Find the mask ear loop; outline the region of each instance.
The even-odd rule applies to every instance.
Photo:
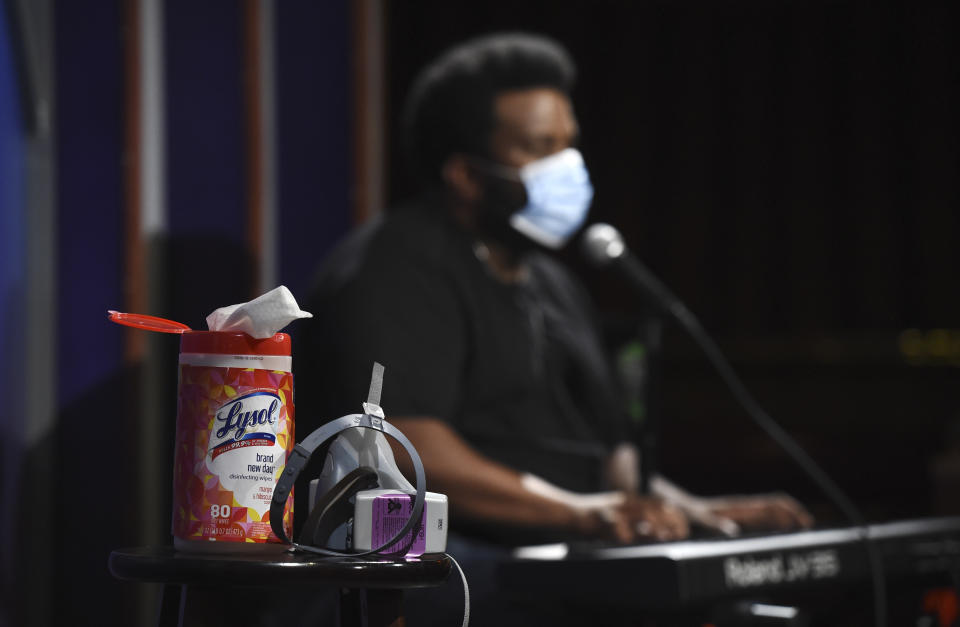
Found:
[[[417,530],[421,522],[425,499],[425,474],[421,460],[415,448],[401,432],[381,417],[368,414],[351,414],[331,421],[314,431],[300,444],[296,445],[288,459],[284,470],[275,487],[271,503],[270,516],[271,528],[280,540],[300,550],[330,556],[346,556],[359,557],[378,554],[402,540],[407,534]],[[324,442],[348,428],[365,428],[377,430],[391,437],[400,443],[409,455],[414,466],[417,490],[412,513],[406,523],[395,536],[380,546],[367,551],[353,553],[301,544],[291,541],[287,536],[283,526],[283,514],[287,499],[297,477],[306,465],[314,451]],[[394,555],[398,553],[381,553],[385,555]],[[405,552],[405,547],[400,550]]]

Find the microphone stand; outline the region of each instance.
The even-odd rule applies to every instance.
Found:
[[[641,389],[641,397],[644,409],[643,420],[639,431],[637,444],[640,454],[640,479],[639,492],[644,495],[649,495],[651,479],[659,467],[659,447],[661,403],[660,387],[661,379],[662,338],[664,323],[662,315],[658,313],[650,316],[641,322],[640,329],[641,340],[645,349],[645,371]]]

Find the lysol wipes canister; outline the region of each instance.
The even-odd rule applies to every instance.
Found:
[[[286,548],[271,530],[269,515],[273,489],[295,444],[291,339],[283,332],[258,340],[244,333],[189,330],[181,335],[173,487],[173,533],[175,547],[180,550],[227,552]],[[289,538],[293,534],[293,494],[289,496],[282,522]]]

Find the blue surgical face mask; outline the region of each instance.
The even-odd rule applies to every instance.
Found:
[[[560,249],[583,224],[587,216],[594,192],[581,152],[573,148],[567,149],[523,166],[518,172],[526,190],[527,202],[523,208],[511,215],[509,221],[513,228],[541,245],[555,249]]]

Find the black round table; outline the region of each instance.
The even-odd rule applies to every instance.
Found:
[[[265,554],[208,554],[180,552],[171,547],[139,547],[114,550],[110,555],[108,564],[111,573],[120,580],[162,583],[164,587],[158,619],[159,626],[176,625],[181,627],[254,625],[272,622],[271,616],[279,616],[290,611],[291,604],[331,590],[339,592],[338,624],[373,626],[402,625],[402,590],[438,586],[446,581],[452,566],[450,558],[445,553],[404,559],[329,557],[302,552],[283,551]]]

